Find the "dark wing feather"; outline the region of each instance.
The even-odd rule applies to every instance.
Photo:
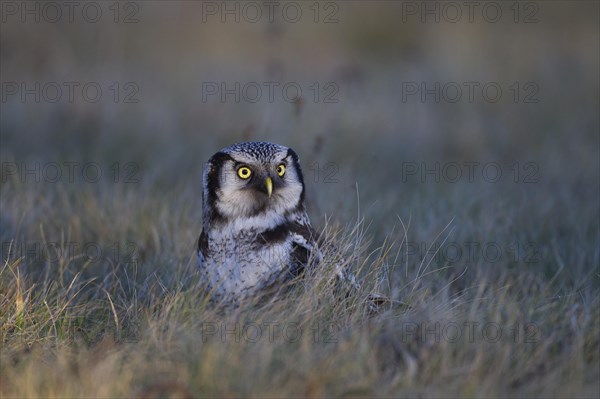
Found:
[[[206,257],[206,256],[208,252],[208,241],[207,236],[204,231],[203,229],[198,240],[198,266],[202,267],[202,263]]]

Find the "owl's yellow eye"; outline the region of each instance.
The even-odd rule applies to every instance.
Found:
[[[241,166],[243,167],[238,168],[237,173],[240,178],[245,180],[249,178],[252,174],[252,172],[250,168],[245,166]]]
[[[281,164],[277,166],[276,171],[278,175],[278,176],[283,177],[286,169],[284,164]]]

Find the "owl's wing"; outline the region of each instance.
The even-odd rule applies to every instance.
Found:
[[[198,266],[201,268],[207,252],[208,250],[208,239],[203,229],[199,237],[198,244]]]
[[[293,219],[289,221],[288,229],[292,244],[292,258],[296,260],[293,264],[291,272],[294,275],[299,275],[309,264],[311,254],[313,254],[313,259],[318,263],[321,258],[320,252],[316,243],[316,234],[311,225],[307,213],[303,212],[296,215]]]
[[[320,261],[320,252],[319,252],[314,239],[314,233],[311,228],[305,228],[305,226],[297,225],[291,230],[292,251],[291,255],[295,262],[293,263],[291,273],[294,275],[299,275],[309,264],[311,253],[315,251],[316,264]]]

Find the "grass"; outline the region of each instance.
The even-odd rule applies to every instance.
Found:
[[[197,223],[180,224],[163,218],[176,204],[148,199],[136,208],[150,208],[156,220],[136,219],[135,214],[121,213],[123,220],[102,226],[103,205],[77,201],[75,196],[70,201],[82,221],[96,214],[95,242],[111,243],[112,237],[137,236],[136,251],[107,252],[101,259],[89,259],[71,243],[84,242],[74,228],[63,232],[63,245],[41,244],[57,253],[42,262],[15,246],[0,270],[1,356],[0,391],[3,397],[275,397],[290,396],[327,397],[450,396],[497,397],[501,396],[592,397],[598,391],[600,319],[598,269],[584,265],[570,274],[563,265],[525,265],[520,257],[515,265],[505,253],[498,264],[454,262],[438,256],[448,243],[459,238],[461,227],[456,220],[428,226],[425,219],[397,220],[380,243],[373,242],[372,228],[362,217],[345,225],[329,221],[323,225],[327,241],[339,249],[325,248],[324,264],[288,289],[233,310],[213,305],[198,283],[190,231]],[[419,228],[426,232],[437,231],[428,243],[431,251],[423,257],[408,252],[407,247]],[[357,289],[337,286],[333,277],[340,262],[353,269],[362,285]],[[374,292],[390,299],[373,312],[368,296]],[[131,208],[136,198],[123,192],[120,207]],[[3,186],[7,190],[25,187],[13,182]],[[49,237],[45,225],[39,225],[40,237]],[[556,251],[551,257],[558,263],[563,262]],[[509,232],[496,229],[498,238]],[[171,256],[178,251],[190,257]]]

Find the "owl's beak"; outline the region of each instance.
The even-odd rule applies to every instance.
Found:
[[[271,196],[273,189],[273,183],[271,177],[266,177],[265,182],[265,186],[267,190],[268,197],[272,197]]]

